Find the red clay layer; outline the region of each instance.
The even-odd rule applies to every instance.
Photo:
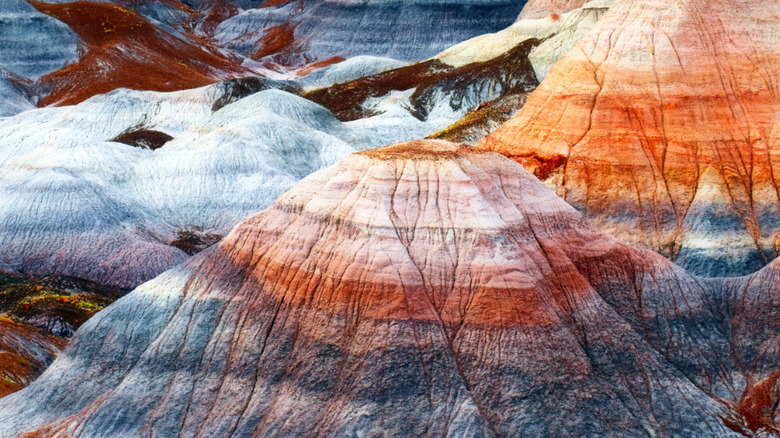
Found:
[[[203,86],[215,81],[250,73],[235,62],[214,51],[203,49],[158,29],[134,12],[113,4],[82,1],[62,4],[49,4],[34,0],[29,0],[38,10],[64,22],[74,30],[83,40],[85,54],[75,63],[41,78],[40,83],[41,88],[50,91],[40,102],[41,107],[52,104],[63,105],[78,103],[94,95],[108,92],[117,88],[125,88],[162,91],[172,91]]]

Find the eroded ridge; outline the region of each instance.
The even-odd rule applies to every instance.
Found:
[[[757,270],[777,256],[778,217],[777,158],[777,110],[779,106],[780,46],[776,31],[780,13],[778,4],[755,1],[635,0],[616,3],[598,24],[552,71],[517,116],[480,142],[481,146],[504,154],[527,166],[598,225],[600,229],[631,243],[653,249],[697,273],[710,276],[745,274]]]
[[[653,252],[635,249],[592,229],[582,216],[515,163],[495,153],[475,152],[447,142],[418,142],[351,156],[339,164],[308,177],[264,211],[237,226],[223,241],[134,291],[86,323],[61,357],[28,389],[0,401],[0,436],[37,435],[75,437],[136,435],[163,436],[337,436],[384,433],[400,436],[581,436],[594,433],[633,436],[738,437],[772,427],[772,392],[767,409],[765,388],[780,362],[773,340],[776,292],[763,277],[710,281],[696,279]],[[759,307],[765,326],[745,317]],[[771,277],[777,268],[771,265],[761,275]],[[757,406],[762,414],[751,418],[747,413]]]

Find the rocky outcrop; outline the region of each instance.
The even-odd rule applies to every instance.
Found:
[[[777,185],[777,110],[780,106],[777,83],[780,72],[780,47],[776,31],[780,10],[777,4],[746,0],[740,2],[685,0],[634,0],[617,2],[590,33],[555,67],[516,117],[481,141],[481,147],[498,151],[526,165],[604,230],[630,243],[654,249],[696,273],[711,276],[746,274],[760,268],[778,255],[779,203]]]
[[[342,121],[352,121],[394,111],[408,114],[438,130],[444,128],[464,116],[466,112],[486,102],[528,92],[538,86],[534,72],[528,60],[528,53],[541,41],[529,38],[507,51],[493,58],[454,67],[435,58],[327,87],[304,92],[303,96],[328,108]]]
[[[498,128],[518,113],[529,97],[530,91],[507,94],[481,104],[467,112],[464,117],[448,127],[439,131],[428,137],[432,139],[439,139],[470,144],[474,144],[488,134]]]
[[[612,4],[612,0],[592,0],[571,11],[535,18],[521,16],[514,24],[498,32],[481,35],[456,45],[433,57],[453,66],[458,66],[493,58],[528,40],[537,39],[542,42],[532,49],[528,56],[539,81],[544,79],[553,65],[566,54],[591,30]],[[533,6],[530,2],[524,10]]]
[[[101,436],[346,436],[382,433],[398,436],[586,436],[740,437],[759,429],[743,412],[756,407],[764,420],[773,414],[763,401],[777,366],[774,265],[752,279],[700,281],[653,252],[635,249],[592,229],[582,216],[515,163],[497,154],[439,141],[415,142],[352,155],[340,164],[310,176],[266,210],[238,225],[222,242],[132,292],[85,324],[63,355],[28,389],[0,400],[0,436],[96,437]]]

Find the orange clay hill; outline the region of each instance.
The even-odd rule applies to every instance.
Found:
[[[268,208],[240,224],[221,242],[139,288],[92,318],[80,329],[63,355],[30,387],[0,400],[0,436],[94,437],[117,436],[266,437],[514,437],[650,436],[740,438],[757,429],[772,430],[779,396],[772,389],[780,362],[778,308],[767,304],[780,297],[773,283],[780,269],[771,266],[754,278],[715,283],[696,279],[654,252],[636,249],[592,229],[582,216],[516,163],[498,154],[442,141],[419,141],[356,154],[307,178]]]
[[[202,86],[219,80],[250,74],[237,61],[208,46],[202,47],[183,40],[154,26],[138,14],[115,4],[78,1],[71,3],[52,4],[33,0],[28,0],[36,9],[64,22],[80,37],[83,54],[78,61],[40,79],[39,86],[45,93],[39,105],[55,104],[59,105],[74,104],[94,95],[120,88],[163,91],[171,91]]]
[[[780,105],[780,45],[777,28],[780,17],[780,3],[751,0],[626,0],[617,2],[589,34],[555,66],[518,115],[479,142],[479,147],[503,153],[531,170],[603,230],[633,244],[658,251],[694,272],[709,276],[744,274],[755,271],[777,256],[780,245],[780,131],[777,124]]]

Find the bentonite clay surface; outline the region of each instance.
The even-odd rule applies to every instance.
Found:
[[[531,40],[521,43],[503,56],[454,68],[435,61],[404,67],[305,94],[329,106],[341,119],[358,119],[343,124],[328,109],[297,95],[308,81],[279,81],[256,77],[227,81],[191,90],[163,93],[119,89],[73,106],[35,109],[0,122],[0,269],[31,275],[57,275],[80,278],[111,287],[132,289],[221,239],[237,223],[264,208],[308,174],[331,165],[355,151],[430,135],[452,124],[480,103],[514,93],[522,93],[538,85],[526,54],[535,43]],[[351,69],[360,72],[377,59],[367,59],[345,66],[340,77],[348,77]],[[491,124],[487,120],[475,129]]]
[[[779,209],[777,140],[778,78],[780,74],[780,41],[777,37],[780,4],[753,0],[724,1],[680,0],[629,0],[616,3],[593,30],[554,68],[517,116],[482,141],[481,146],[504,154],[524,164],[605,231],[633,244],[653,249],[695,272],[711,277],[755,272],[778,255]]]
[[[221,243],[137,289],[84,325],[61,358],[27,389],[0,401],[0,435],[83,437],[112,436],[483,436],[618,436],[739,437],[772,425],[777,398],[770,388],[779,365],[774,264],[754,277],[729,281],[697,279],[654,252],[635,249],[590,228],[584,218],[514,162],[496,154],[441,141],[410,143],[352,155],[338,165],[310,176],[266,210],[237,226]]]
[[[0,103],[0,151],[0,398],[0,437],[242,437],[780,437],[780,261],[780,194],[776,178],[780,3],[751,0],[581,0],[532,0],[510,27],[523,1],[507,0],[292,0],[117,0],[93,2],[7,0],[0,10]],[[372,147],[428,136],[474,142],[486,134],[475,148],[442,140],[419,140],[376,149]]]
[[[409,62],[422,60],[466,39],[502,29],[512,23],[524,4],[524,0],[416,0],[412,2],[381,0],[360,3],[338,0],[257,1],[253,0],[120,0],[79,1],[4,0],[0,8],[0,55],[0,116],[12,115],[32,106],[75,104],[93,96],[121,88],[162,91],[189,89],[229,78],[266,74],[276,77],[297,72],[306,73],[353,56],[366,55],[389,57]],[[19,79],[30,87],[29,93],[20,93],[15,89]],[[15,75],[11,84],[6,84],[8,73]]]

